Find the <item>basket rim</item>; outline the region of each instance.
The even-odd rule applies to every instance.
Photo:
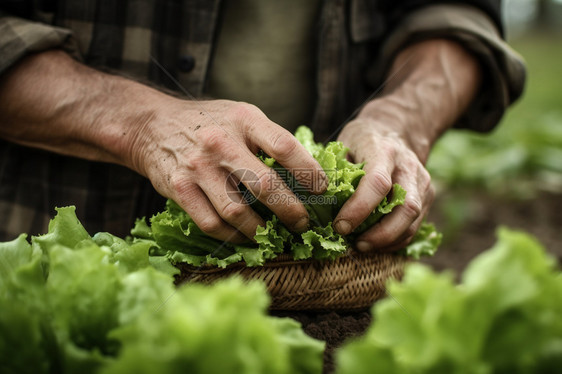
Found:
[[[250,267],[246,265],[244,260],[228,265],[224,268],[211,265],[194,266],[183,262],[179,262],[175,265],[182,268],[180,269],[195,274],[211,274],[228,270],[243,269],[256,269],[272,267],[313,264],[317,264],[332,263],[346,257],[350,257],[351,253],[360,257],[366,257],[385,256],[389,255],[394,256],[403,256],[394,252],[370,252],[368,253],[360,252],[351,247],[349,247],[344,254],[333,260],[308,258],[309,259],[295,260],[290,254],[284,253],[279,254],[275,258],[267,260],[263,265]]]

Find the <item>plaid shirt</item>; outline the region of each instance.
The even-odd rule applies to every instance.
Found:
[[[458,40],[479,57],[489,82],[456,126],[485,132],[496,124],[508,105],[521,94],[524,80],[524,68],[520,58],[502,41],[500,33],[499,1],[485,0],[443,4],[439,2],[412,0],[324,0],[319,14],[316,57],[317,63],[316,91],[317,101],[312,126],[316,133],[327,135],[337,130],[359,105],[382,84],[386,70],[394,55],[407,43],[425,38],[446,37]],[[62,48],[79,60],[93,67],[115,71],[141,81],[176,90],[176,86],[154,62],[153,58],[195,97],[203,96],[220,10],[220,0],[140,0],[118,1],[94,0],[72,1],[33,1],[38,6],[28,7],[29,1],[11,0],[0,5],[0,75],[27,54],[54,48]],[[78,215],[90,232],[107,231],[123,236],[127,234],[136,217],[148,215],[163,208],[163,199],[156,194],[147,180],[122,167],[61,156],[0,141],[0,240],[13,239],[18,233],[25,232],[34,235],[45,232],[55,206],[76,205]]]

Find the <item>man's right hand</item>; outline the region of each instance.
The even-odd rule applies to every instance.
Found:
[[[0,78],[0,117],[4,120],[0,129],[0,137],[13,142],[76,157],[122,164],[149,178],[159,193],[175,201],[186,210],[203,231],[216,238],[235,242],[254,237],[257,226],[264,223],[237,191],[237,181],[242,182],[258,199],[272,210],[291,230],[302,231],[308,226],[308,215],[303,205],[282,181],[279,175],[260,161],[255,154],[261,149],[288,169],[309,170],[316,178],[298,180],[313,193],[322,193],[327,185],[327,179],[319,164],[289,132],[271,121],[257,108],[249,104],[224,100],[196,101],[180,100],[133,81],[99,72],[78,63],[61,51],[48,51],[24,59]]]
[[[242,182],[252,194],[271,209],[289,228],[299,232],[305,230],[308,224],[308,215],[306,209],[284,183],[279,175],[255,156],[260,149],[288,169],[304,169],[314,171],[316,175],[324,175],[319,165],[290,132],[269,120],[258,108],[248,104],[222,100],[196,102],[173,99],[166,108],[155,114],[152,119],[138,129],[135,139],[130,145],[130,157],[136,170],[148,177],[159,192],[177,202],[187,211],[202,230],[214,237],[231,241],[244,239],[240,233],[252,239],[258,225],[264,225],[262,218],[248,205],[237,191],[237,181]],[[315,193],[322,193],[326,187],[325,178],[298,181]]]

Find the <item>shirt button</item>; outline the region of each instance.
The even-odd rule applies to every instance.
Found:
[[[179,58],[178,65],[179,68],[182,72],[187,73],[191,72],[194,69],[195,65],[195,60],[193,56],[189,55],[184,55]]]

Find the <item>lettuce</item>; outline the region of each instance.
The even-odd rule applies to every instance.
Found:
[[[434,224],[426,222],[423,222],[409,245],[398,252],[417,260],[425,256],[433,256],[436,252],[442,240],[442,234],[436,230]]]
[[[272,158],[262,153],[257,156],[268,166],[273,168],[303,203],[309,214],[311,225],[310,230],[299,234],[290,232],[282,223],[264,204],[252,197],[247,199],[252,208],[266,220],[265,226],[257,228],[255,238],[256,244],[237,245],[216,240],[203,233],[187,213],[171,200],[167,202],[165,210],[151,217],[149,225],[145,219],[138,220],[131,233],[136,240],[145,240],[153,242],[152,256],[165,256],[173,263],[183,262],[195,266],[207,265],[225,267],[233,263],[244,261],[247,266],[259,266],[283,253],[290,254],[297,260],[313,258],[319,260],[333,260],[346,252],[351,242],[360,234],[379,221],[397,206],[404,204],[406,192],[400,185],[394,184],[392,191],[351,235],[345,237],[333,231],[332,222],[343,205],[355,191],[361,178],[365,173],[363,165],[350,162],[347,158],[348,149],[340,142],[330,142],[325,146],[314,141],[312,132],[309,128],[302,126],[295,131],[295,136],[319,163],[328,177],[328,187],[323,195],[313,196],[298,183],[294,175],[297,171],[290,172],[285,169]],[[436,232],[433,225],[424,224],[421,231],[410,246],[404,249],[401,253],[418,258],[423,255],[431,255],[436,251],[442,236]],[[247,196],[251,196],[241,183],[239,189]],[[310,174],[310,178],[318,177]]]
[[[266,309],[269,302],[264,285],[256,282],[245,284],[239,277],[216,283],[213,287],[197,284],[182,287],[175,292],[170,285],[159,284],[156,295],[141,296],[143,304],[148,307],[143,310],[135,310],[135,321],[113,331],[110,335],[122,343],[123,348],[118,358],[100,373],[174,373],[181,372],[204,373],[320,373],[322,369],[322,356],[324,344],[307,337],[295,321],[266,316]],[[129,276],[128,283],[131,290],[125,293],[128,299],[137,295],[137,291],[146,294],[154,283],[153,272],[144,271],[137,273],[134,280]],[[129,311],[130,306],[140,302],[120,302],[124,310]]]
[[[498,241],[494,247],[473,260],[463,274],[461,284],[455,285],[451,273],[437,274],[421,264],[410,264],[401,283],[390,281],[388,291],[392,298],[380,301],[373,308],[374,322],[364,337],[349,343],[338,352],[338,373],[534,373],[557,373],[562,365],[562,274],[535,239],[523,233],[500,229]]]
[[[26,239],[26,235],[22,234],[15,240],[0,244],[0,373],[47,373],[51,366],[50,353],[53,349],[53,332],[48,323],[48,310],[44,290],[45,278],[42,263],[42,252],[38,249],[31,246]]]
[[[50,222],[48,234],[34,237],[28,242],[25,234],[13,241],[0,244],[0,373],[118,373],[143,372],[173,373],[177,372],[210,373],[236,372],[253,373],[321,373],[324,344],[305,335],[297,322],[267,316],[269,300],[264,286],[259,283],[246,284],[240,279],[230,279],[212,286],[186,285],[175,288],[172,275],[179,273],[164,256],[149,256],[150,252],[159,250],[150,238],[155,232],[144,230],[141,223],[136,226],[145,237],[121,239],[108,233],[99,233],[91,237],[77,219],[74,207],[57,208],[57,216]]]

